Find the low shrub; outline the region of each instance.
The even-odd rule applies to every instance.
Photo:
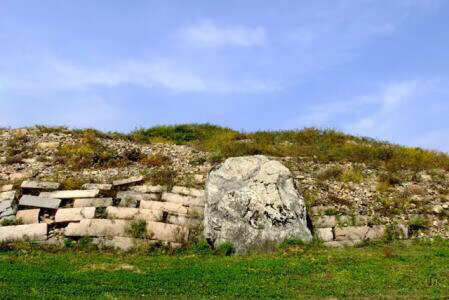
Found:
[[[127,234],[131,235],[132,237],[137,238],[143,239],[147,237],[148,236],[147,227],[147,222],[144,220],[132,220],[127,226],[125,230]]]
[[[22,225],[23,223],[22,219],[21,218],[17,218],[15,219],[4,219],[0,222],[0,226],[9,226]]]
[[[234,254],[235,254],[236,250],[233,244],[229,242],[225,242],[217,247],[215,251],[216,254],[223,256],[230,256]]]
[[[204,255],[211,254],[212,252],[212,250],[210,246],[207,241],[203,240],[200,241],[192,245],[191,249],[193,253],[200,255]]]

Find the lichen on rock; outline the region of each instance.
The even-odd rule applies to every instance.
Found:
[[[244,253],[252,249],[263,249],[270,248],[288,238],[296,238],[307,241],[311,240],[311,233],[307,227],[306,216],[306,210],[304,200],[295,188],[293,179],[289,170],[278,161],[271,160],[264,156],[250,156],[229,158],[223,163],[214,168],[209,174],[206,185],[205,228],[205,236],[208,241],[215,246],[228,242],[234,244],[238,253]]]

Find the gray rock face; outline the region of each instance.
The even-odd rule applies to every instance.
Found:
[[[307,241],[311,240],[311,234],[306,224],[306,211],[304,201],[295,188],[292,176],[289,170],[279,162],[269,159],[264,156],[248,156],[244,157],[229,158],[210,172],[206,183],[205,228],[205,236],[207,240],[217,246],[225,242],[230,242],[235,246],[238,253],[243,253],[253,249],[263,249],[270,248],[288,238],[297,238]]]

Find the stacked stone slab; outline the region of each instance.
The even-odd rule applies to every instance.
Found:
[[[16,191],[13,191],[9,190],[11,191],[0,192],[0,222],[7,219],[10,220],[14,220],[17,209],[16,205],[15,204],[16,195],[17,195]]]
[[[204,191],[180,186],[174,187],[172,191],[168,192],[166,187],[141,184],[143,177],[138,176],[115,181],[111,184],[105,183],[91,183],[83,185],[81,190],[58,190],[61,184],[54,182],[36,181],[28,180],[21,183],[21,191],[12,190],[13,186],[3,186],[0,195],[0,213],[4,216],[19,219],[15,222],[24,225],[4,226],[0,227],[0,241],[15,241],[23,239],[45,240],[49,242],[62,241],[66,238],[78,238],[84,236],[91,236],[95,243],[104,246],[112,246],[127,250],[134,246],[143,245],[147,243],[161,242],[174,247],[178,247],[188,239],[190,228],[201,224],[204,207]],[[143,239],[133,237],[128,228],[136,221],[145,220],[147,234]]]
[[[390,225],[372,225],[367,217],[363,216],[335,215],[334,214],[330,215],[329,214],[334,212],[333,207],[317,206],[311,208],[310,212],[315,235],[324,242],[325,245],[338,247],[355,245],[364,241],[380,239],[384,237],[388,234],[393,234],[396,238],[407,239],[408,237],[408,226],[399,224]],[[388,226],[390,226],[391,232],[387,232]]]

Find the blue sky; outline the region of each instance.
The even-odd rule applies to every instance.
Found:
[[[290,1],[230,0],[223,1],[199,0],[160,1],[90,0],[65,1],[59,0],[0,0],[0,126],[10,127],[29,126],[35,124],[62,125],[124,131],[155,125],[194,122],[208,122],[247,131],[263,129],[290,129],[314,126],[322,128],[333,128],[354,134],[368,136],[412,146],[417,146],[449,152],[449,0],[344,0]]]

